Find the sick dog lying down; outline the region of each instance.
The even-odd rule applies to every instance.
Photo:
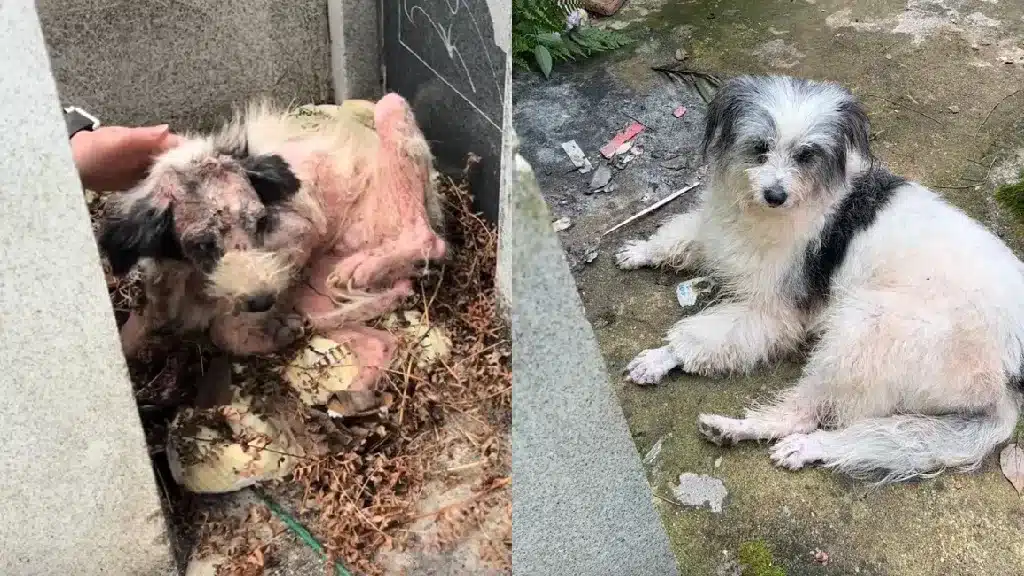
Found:
[[[296,341],[307,327],[349,346],[364,368],[356,385],[368,385],[388,362],[395,343],[389,333],[364,327],[363,323],[394,309],[411,291],[410,279],[424,262],[445,257],[446,245],[433,230],[440,224],[440,210],[431,179],[433,158],[405,100],[391,93],[374,105],[373,130],[353,121],[315,130],[307,129],[293,116],[264,104],[252,105],[213,136],[186,136],[186,142],[157,159],[148,178],[136,188],[108,202],[98,241],[115,275],[123,275],[138,263],[143,276],[146,302],[141,314],[134,311],[120,332],[125,355],[134,356],[152,332],[162,329],[178,333],[207,332],[215,345],[235,355],[268,354]]]
[[[726,84],[709,106],[703,147],[711,175],[696,209],[668,220],[649,240],[628,242],[616,255],[619,267],[666,266],[680,269],[702,267],[722,280],[733,299],[678,322],[668,333],[665,346],[641,352],[626,368],[633,382],[653,385],[675,367],[704,376],[749,371],[760,364],[795,351],[811,336],[816,340],[800,380],[770,403],[751,409],[740,419],[708,414],[699,415],[699,431],[717,445],[746,440],[776,440],[770,456],[778,466],[794,469],[817,463],[854,476],[897,481],[953,469],[971,470],[1013,432],[1020,411],[1024,333],[1024,265],[995,235],[924,187],[891,174],[873,158],[869,146],[869,123],[861,104],[846,90],[833,84],[782,77],[740,77]]]

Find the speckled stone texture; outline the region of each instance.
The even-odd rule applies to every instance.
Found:
[[[0,247],[0,438],[4,439],[0,454],[0,574],[14,576],[168,575],[172,567],[166,528],[144,439],[82,191],[75,172],[39,25],[31,1],[0,1],[0,111]]]

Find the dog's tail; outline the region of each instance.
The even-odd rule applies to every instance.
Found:
[[[967,471],[975,469],[990,452],[1012,434],[1020,412],[1019,399],[1015,392],[1007,388],[997,404],[985,411],[972,414],[953,414],[940,416],[906,415],[866,419],[829,434],[824,441],[822,465],[860,479],[877,479],[879,483],[896,482],[918,477],[932,476],[948,469]]]

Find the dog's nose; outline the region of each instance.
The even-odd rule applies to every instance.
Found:
[[[779,186],[772,186],[774,187],[767,188],[762,191],[763,197],[767,204],[773,207],[781,206],[788,199],[788,194]]]
[[[266,312],[272,308],[276,300],[274,295],[270,294],[262,294],[251,297],[246,300],[246,306],[249,312]]]

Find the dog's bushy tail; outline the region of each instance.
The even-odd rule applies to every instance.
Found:
[[[934,475],[948,469],[967,471],[975,469],[990,452],[1013,433],[1020,411],[1019,400],[1015,393],[1007,390],[997,404],[987,411],[974,414],[953,414],[940,416],[902,415],[862,420],[828,435],[824,449],[826,456],[822,465],[857,478],[876,480],[880,483],[895,482]]]

